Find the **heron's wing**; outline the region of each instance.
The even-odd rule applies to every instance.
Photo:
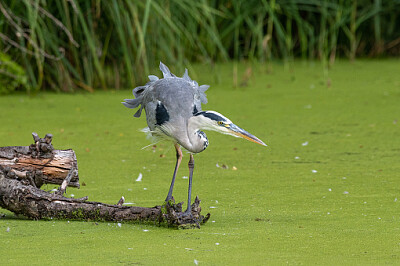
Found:
[[[167,66],[160,62],[160,69],[163,74],[163,78],[160,80],[157,76],[151,75],[149,77],[149,81],[146,85],[137,87],[133,91],[134,99],[125,99],[123,103],[126,107],[134,109],[140,107],[138,111],[133,115],[136,117],[140,117],[143,108],[145,108],[148,125],[151,131],[153,130],[157,124],[156,114],[157,106],[161,103],[170,116],[171,121],[178,119],[178,116],[184,120],[187,119],[195,113],[202,110],[201,104],[207,104],[207,98],[205,92],[209,87],[208,85],[203,85],[199,86],[198,83],[190,78],[186,69],[182,78],[177,77],[171,72]],[[162,108],[158,110],[163,110]]]

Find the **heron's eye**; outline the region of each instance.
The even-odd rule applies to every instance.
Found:
[[[223,125],[224,123],[222,121],[218,121],[218,125]]]

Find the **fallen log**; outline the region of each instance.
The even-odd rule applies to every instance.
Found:
[[[41,143],[47,138],[41,139],[36,138],[34,133],[35,147],[28,148],[28,152],[25,148],[17,147],[8,147],[0,148],[0,151],[7,151],[0,154],[7,164],[5,165],[0,162],[0,207],[8,210],[18,215],[22,215],[32,219],[57,219],[80,220],[103,221],[126,222],[136,221],[153,223],[181,228],[188,228],[199,227],[209,219],[210,213],[205,216],[201,215],[200,200],[196,197],[195,201],[192,205],[192,211],[189,215],[182,212],[182,203],[175,204],[174,199],[161,206],[147,207],[123,206],[124,198],[122,197],[116,205],[88,201],[88,197],[78,199],[70,198],[63,196],[66,187],[73,179],[79,185],[78,181],[76,157],[73,151],[69,150],[73,155],[74,161],[68,165],[64,162],[63,167],[69,170],[64,172],[65,176],[60,177],[61,171],[57,171],[56,178],[48,178],[50,171],[43,171],[55,160],[54,151],[49,145],[44,153],[40,147]],[[38,188],[45,182],[51,182],[61,184],[59,190],[55,193],[51,193]],[[34,170],[28,170],[28,165],[34,169],[39,169],[46,178],[38,179],[27,174],[18,175],[16,171],[30,173]],[[26,164],[21,168],[21,156],[30,162],[34,161],[35,163]],[[17,157],[13,165],[7,160],[12,160]],[[13,155],[12,159],[3,155]]]
[[[9,177],[20,180],[24,180],[30,184],[40,188],[44,184],[56,184],[61,185],[67,177],[69,178],[67,186],[76,187],[80,187],[79,182],[78,169],[76,156],[73,150],[69,149],[65,150],[55,150],[51,144],[52,138],[52,134],[47,134],[42,140],[36,133],[32,133],[34,140],[34,144],[27,146],[18,146],[0,147],[0,165],[9,170]],[[67,175],[71,172],[70,176]]]
[[[152,222],[159,225],[164,225],[182,228],[198,227],[209,219],[210,213],[205,216],[201,215],[200,200],[196,197],[195,201],[192,205],[192,211],[191,215],[184,215],[182,211],[182,203],[175,204],[173,200],[161,206],[157,206],[149,208],[145,207],[126,206],[122,206],[123,199],[116,205],[87,201],[87,197],[80,199],[68,198],[54,193],[50,193],[30,185],[25,185],[20,181],[13,179],[6,178],[2,171],[0,171],[0,207],[4,208],[18,215],[22,215],[32,219],[57,219],[80,220],[126,222],[134,221],[147,222]]]

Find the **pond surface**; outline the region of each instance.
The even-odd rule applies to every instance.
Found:
[[[232,74],[233,64],[222,64],[212,67],[195,66],[195,78],[202,84],[211,84],[207,92],[209,103],[202,109],[218,111],[268,144],[264,147],[244,140],[206,131],[210,144],[207,150],[195,156],[196,163],[192,196],[199,195],[204,214],[210,211],[211,219],[199,230],[177,230],[145,224],[103,223],[68,221],[31,221],[16,217],[5,209],[0,209],[0,242],[0,259],[7,264],[145,264],[188,265],[192,264],[225,265],[282,263],[301,264],[371,264],[397,263],[400,258],[400,64],[398,60],[365,61],[361,60],[354,63],[338,62],[326,72],[319,63],[295,62],[285,66],[280,64],[256,65],[239,64],[236,79]],[[77,155],[81,189],[68,189],[68,196],[80,197],[89,196],[89,200],[115,204],[123,195],[129,205],[150,207],[162,203],[167,193],[175,162],[175,153],[172,145],[163,143],[142,150],[149,142],[140,130],[146,126],[144,117],[137,119],[132,116],[134,112],[119,104],[125,98],[131,98],[130,90],[70,95],[45,93],[33,98],[21,95],[0,97],[0,146],[29,145],[32,141],[31,132],[36,131],[41,137],[48,133],[54,134],[53,144],[56,149],[73,148]],[[178,201],[186,200],[188,170],[186,164],[189,156],[184,153],[184,160],[178,174],[174,195]]]

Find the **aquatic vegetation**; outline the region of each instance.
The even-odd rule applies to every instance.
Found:
[[[33,221],[16,217],[0,208],[0,258],[9,264],[21,264],[38,261],[44,264],[54,263],[55,258],[62,264],[124,263],[151,264],[252,264],[256,265],[289,263],[294,264],[397,263],[400,250],[398,235],[400,196],[398,186],[400,167],[398,160],[400,153],[400,76],[393,73],[398,66],[398,60],[371,61],[337,62],[327,73],[319,63],[294,62],[288,69],[283,64],[259,65],[238,64],[239,73],[244,73],[250,65],[253,73],[246,86],[233,88],[232,64],[217,64],[213,70],[194,65],[201,75],[197,78],[199,82],[212,85],[207,92],[209,100],[204,109],[218,109],[235,119],[238,125],[249,129],[268,143],[268,148],[249,144],[244,140],[228,138],[209,131],[208,136],[212,144],[205,153],[196,155],[195,159],[200,162],[193,196],[199,194],[203,211],[212,213],[210,219],[200,230],[175,230],[150,224],[61,221]],[[78,197],[89,196],[90,200],[114,203],[123,195],[128,203],[138,206],[153,206],[163,202],[173,169],[166,171],[175,161],[175,152],[168,145],[160,144],[139,150],[150,143],[137,128],[145,127],[145,121],[129,118],[131,112],[120,104],[120,100],[132,92],[126,90],[69,95],[44,93],[33,98],[22,95],[0,96],[2,129],[0,133],[0,146],[31,143],[29,132],[36,131],[41,135],[49,132],[53,133],[56,147],[75,149],[78,160],[81,189],[68,189],[67,193]],[[179,171],[174,196],[177,201],[186,200],[187,170],[183,167]],[[222,82],[214,86],[212,72],[218,72]],[[142,181],[136,182],[140,172]]]

